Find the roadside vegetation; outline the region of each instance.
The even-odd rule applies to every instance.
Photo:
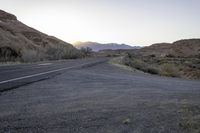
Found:
[[[147,73],[160,75],[163,76],[176,77],[192,79],[200,79],[200,58],[198,57],[175,57],[171,56],[159,57],[154,56],[156,55],[145,56],[137,55],[128,53],[128,54],[123,57],[124,58],[117,58],[121,60],[122,61],[117,61],[124,65],[134,68]]]
[[[84,47],[80,49],[82,56],[83,57],[87,57],[91,55],[92,51],[93,50],[89,47]]]
[[[56,47],[50,47],[42,51],[39,51],[35,49],[24,49],[20,51],[16,52],[14,49],[8,48],[0,48],[0,60],[1,64],[9,64],[14,62],[19,63],[26,63],[42,61],[51,60],[71,59],[83,58],[88,57],[92,54],[92,50],[89,48],[84,48],[80,50],[73,48],[73,47],[71,48],[63,46],[58,46]]]
[[[190,104],[189,101],[185,100],[184,99],[181,105],[178,113],[182,115],[179,124],[178,122],[179,127],[185,130],[186,130],[191,133],[200,133],[200,116],[199,111],[200,113],[200,107],[197,105]]]

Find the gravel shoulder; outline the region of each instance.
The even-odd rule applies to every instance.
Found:
[[[46,133],[44,132],[53,133],[57,132],[70,133],[170,133],[178,133],[199,132],[200,96],[200,84],[199,80],[188,80],[173,78],[154,76],[147,74],[135,72],[131,72],[112,65],[108,63],[102,63],[94,66],[70,70],[63,73],[53,78],[21,87],[15,90],[0,93],[0,132],[24,133],[31,132]]]

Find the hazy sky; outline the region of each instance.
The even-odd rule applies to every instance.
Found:
[[[148,45],[159,42],[172,42],[180,39],[193,38],[200,38],[200,0],[0,0],[0,9],[10,12],[16,15],[20,21],[43,32],[57,37],[71,43],[77,41],[95,41],[103,43],[114,42],[121,43],[125,43],[133,45]]]

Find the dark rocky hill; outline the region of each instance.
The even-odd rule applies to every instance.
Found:
[[[34,59],[35,60],[51,59],[55,59],[62,58],[62,56],[68,57],[66,56],[69,56],[65,54],[67,54],[71,51],[76,51],[76,50],[72,45],[54,37],[43,33],[28,26],[17,20],[17,17],[13,15],[2,10],[0,10],[0,61],[7,61],[24,60]],[[61,50],[65,50],[65,52],[63,51]]]
[[[169,43],[164,43],[154,44],[150,46],[140,49],[140,52],[144,55],[152,55],[164,57],[166,56],[183,57],[189,57],[200,56],[200,39],[183,39],[185,40],[180,40],[175,42],[171,44]]]

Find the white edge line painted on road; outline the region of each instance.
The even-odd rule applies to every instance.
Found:
[[[1,84],[10,82],[19,80],[29,78],[38,76],[47,74],[59,71],[70,69],[83,66],[86,65],[88,65],[94,63],[98,63],[96,62],[91,62],[93,63],[87,63],[75,66],[64,68],[54,70],[40,73],[26,76],[21,77],[8,80],[2,81],[0,83]]]
[[[39,64],[37,65],[43,66],[47,65],[51,65],[53,63],[41,63],[43,64]]]

